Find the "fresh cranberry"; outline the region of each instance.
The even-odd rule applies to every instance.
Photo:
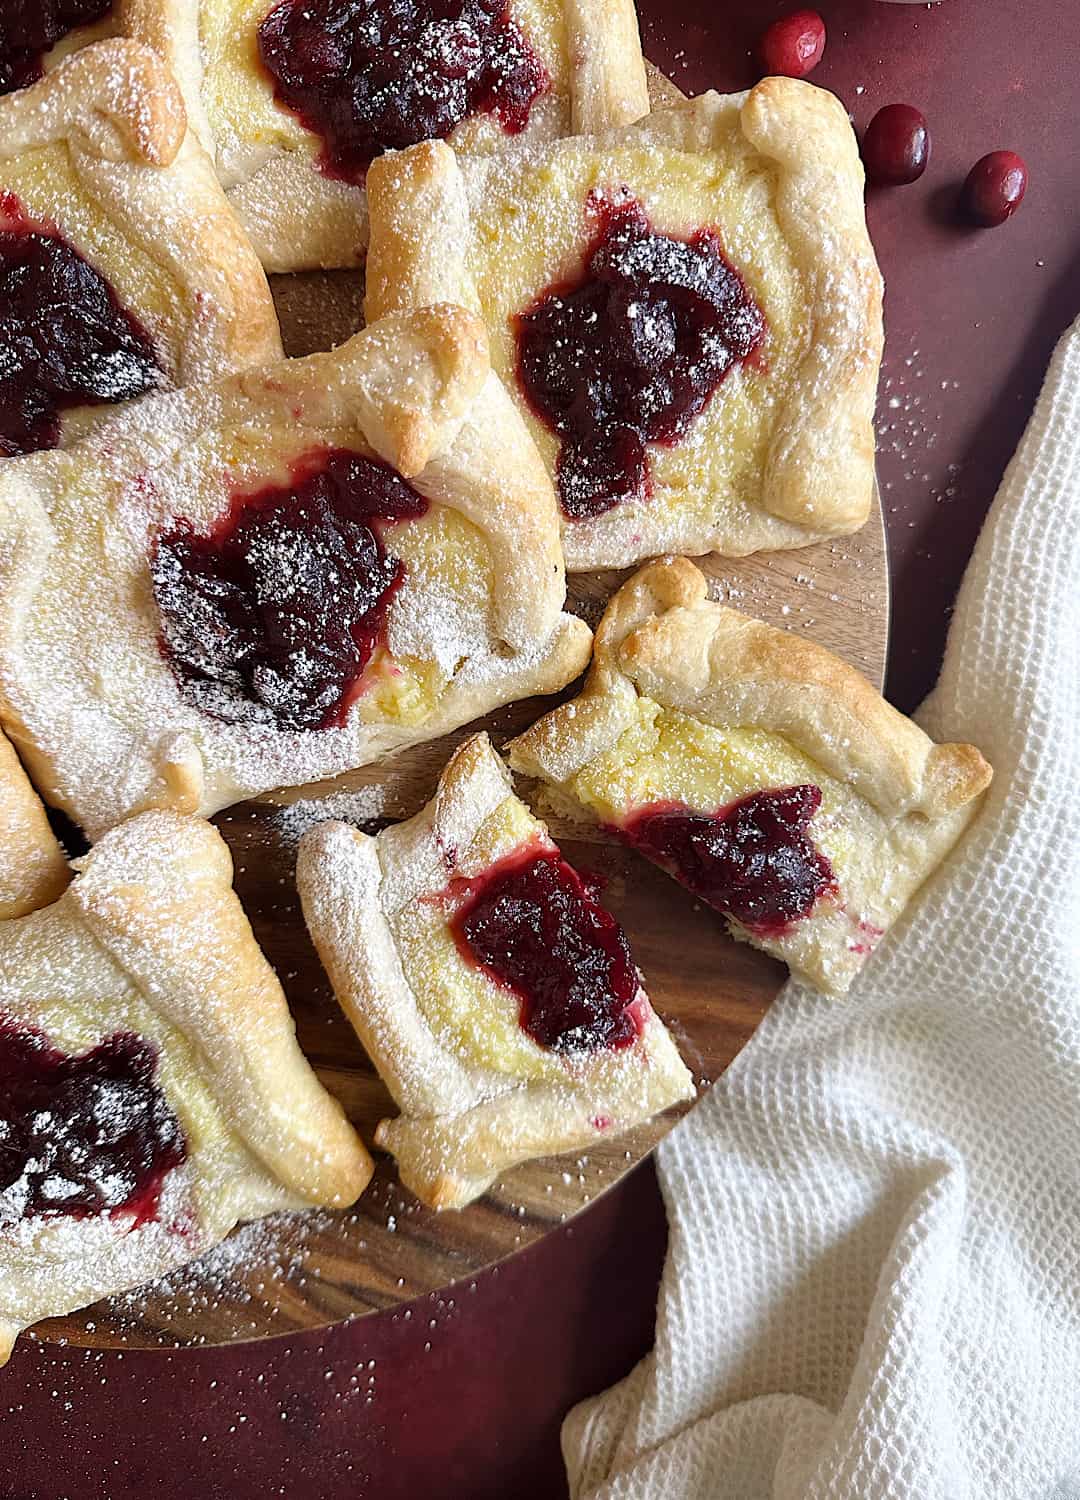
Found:
[[[131,1034],[116,1034],[86,1053],[71,1057],[51,1048],[40,1033],[7,1021],[0,1021],[0,1226],[43,1214],[82,1217],[105,1213],[130,1213],[138,1224],[155,1218],[165,1176],[187,1158],[187,1147],[182,1128],[156,1082],[157,1054],[152,1044]]]
[[[692,892],[757,936],[778,936],[811,911],[819,897],[836,886],[830,863],[809,838],[807,828],[821,801],[821,789],[811,784],[753,793],[712,815],[694,814],[677,805],[663,805],[638,812],[617,832],[623,839],[674,876]]]
[[[10,456],[56,445],[62,412],[78,405],[122,402],[159,387],[164,379],[147,332],[119,303],[108,282],[50,227],[29,222],[12,194],[0,195],[0,454]]]
[[[34,82],[42,76],[42,55],[74,28],[100,20],[112,8],[112,0],[0,0],[0,95]]]
[[[884,107],[875,114],[863,137],[862,156],[870,181],[880,185],[900,185],[915,181],[925,170],[930,155],[930,138],[925,118],[917,108],[903,104],[893,104]]]
[[[275,98],[324,140],[321,168],[330,175],[361,184],[370,161],[387,149],[400,149],[433,137],[445,137],[469,115],[491,112],[508,132],[517,133],[527,124],[533,101],[551,85],[547,72],[511,16],[510,0],[281,0],[258,26],[260,58],[274,80]]]
[[[974,223],[984,227],[992,227],[1003,223],[1014,214],[1023,199],[1027,184],[1027,168],[1023,159],[1016,153],[1008,150],[998,150],[985,155],[973,166],[966,179],[962,195],[965,212]]]
[[[810,9],[801,9],[772,23],[763,34],[760,44],[760,57],[767,75],[802,78],[808,75],[820,61],[825,47],[826,33],[824,21],[819,13]]]
[[[640,204],[627,198],[616,203],[596,198],[589,205],[599,224],[580,279],[551,287],[516,322],[519,382],[532,409],[562,440],[557,469],[558,493],[563,513],[572,521],[601,514],[626,499],[647,494],[648,466],[646,442],[675,443],[704,408],[732,365],[754,353],[763,335],[764,317],[736,271],[726,262],[717,234],[704,228],[687,241],[654,233]]]
[[[518,996],[520,1027],[541,1047],[560,1052],[625,1047],[640,1034],[639,979],[625,934],[615,918],[601,905],[576,871],[554,850],[528,847],[499,861],[479,879],[466,883],[465,898],[451,917],[451,929],[461,956]]]
[[[346,450],[317,449],[296,460],[289,485],[236,495],[229,513],[208,535],[197,535],[187,520],[175,520],[157,542],[150,571],[162,623],[162,649],[190,703],[228,722],[264,723],[288,730],[319,730],[341,725],[359,690],[365,666],[384,635],[389,605],[404,576],[404,564],[385,550],[381,532],[395,523],[424,515],[428,503],[390,467]]]

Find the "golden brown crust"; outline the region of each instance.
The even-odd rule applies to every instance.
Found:
[[[147,46],[119,37],[88,46],[65,60],[36,84],[0,100],[0,188],[4,180],[4,162],[51,143],[65,143],[81,189],[122,241],[136,246],[179,292],[166,309],[139,305],[137,290],[114,287],[123,302],[147,327],[171,385],[196,384],[281,357],[280,333],[269,287],[247,239],[231,213],[208,158],[187,130],[180,91],[160,60]],[[54,203],[43,206],[75,248],[95,258],[68,220],[69,206],[59,185]],[[67,441],[105,419],[112,408],[98,406],[67,414],[62,428]]]
[[[135,811],[159,806],[209,813],[245,796],[341,774],[409,744],[435,737],[511,700],[563,686],[585,666],[592,637],[583,622],[561,612],[565,590],[553,493],[515,411],[489,375],[483,326],[462,308],[441,307],[392,316],[373,325],[335,351],[248,372],[211,386],[155,399],[149,408],[113,416],[96,443],[30,457],[0,468],[0,713],[45,793],[94,835]],[[487,544],[492,566],[486,637],[465,645],[421,717],[401,718],[360,705],[342,730],[288,733],[223,724],[184,701],[157,647],[158,618],[146,570],[157,530],[176,514],[211,521],[227,507],[233,485],[259,484],[270,468],[315,446],[344,446],[375,454],[400,471],[433,504],[467,517]],[[72,630],[53,631],[53,593],[58,611],[76,621]],[[86,491],[75,516],[66,497]],[[269,461],[257,457],[268,440],[275,445]],[[391,630],[404,594],[391,605]]]
[[[10,742],[0,734],[0,921],[9,920],[51,904],[62,894],[70,879],[70,871],[66,857],[50,827],[42,804],[30,783]]]
[[[742,555],[759,549],[798,546],[863,526],[873,499],[873,408],[882,348],[881,280],[865,226],[861,166],[853,133],[839,100],[812,85],[789,79],[767,79],[743,96],[706,95],[650,114],[629,128],[549,148],[553,164],[567,151],[600,153],[627,144],[725,160],[734,123],[761,158],[761,178],[776,177],[774,211],[803,284],[809,336],[772,423],[756,503],[733,514],[720,503],[706,514],[689,506],[664,512],[652,501],[629,501],[598,517],[567,523],[562,531],[570,571],[627,565],[665,551]],[[369,317],[443,296],[475,309],[481,303],[469,261],[487,242],[475,231],[461,168],[446,143],[427,142],[374,163],[368,177],[370,232],[366,302]],[[512,337],[508,328],[492,328],[493,343]],[[472,183],[476,202],[485,202],[484,184]]]
[[[462,744],[442,773],[434,798],[418,815],[372,838],[335,821],[318,824],[303,837],[297,867],[297,881],[307,924],[338,998],[402,1113],[380,1123],[375,1140],[395,1155],[403,1181],[426,1203],[436,1208],[459,1208],[484,1192],[499,1173],[531,1157],[582,1148],[603,1135],[631,1127],[672,1104],[693,1096],[693,1084],[668,1034],[641,994],[636,1003],[644,1007],[642,1032],[631,1048],[572,1056],[544,1078],[523,1078],[466,1057],[424,1014],[425,968],[409,971],[408,949],[398,942],[397,914],[428,911],[436,923],[446,920],[425,897],[444,889],[453,875],[472,879],[486,867],[475,841],[487,818],[513,795],[509,777],[484,734]]]
[[[209,1082],[246,1145],[288,1189],[311,1203],[345,1207],[357,1198],[369,1181],[373,1163],[337,1103],[321,1086],[297,1046],[294,1026],[279,982],[258,947],[232,884],[232,860],[225,842],[209,823],[167,811],[147,813],[117,828],[74,865],[79,874],[69,898],[95,936],[164,1016],[196,1045]]]
[[[811,337],[786,408],[780,414],[772,437],[762,491],[762,504],[772,515],[808,528],[833,533],[857,530],[866,522],[873,499],[874,440],[873,415],[878,375],[883,349],[882,280],[865,226],[862,167],[854,134],[839,98],[800,80],[773,77],[763,80],[749,92],[740,116],[745,137],[779,167],[776,211],[808,284]]]
[[[663,705],[723,728],[748,727],[783,735],[836,779],[848,784],[889,819],[916,813],[930,818],[944,816],[978,797],[988,785],[993,773],[978,751],[969,745],[935,745],[919,726],[888,704],[856,670],[811,639],[775,628],[709,599],[705,576],[686,558],[666,558],[645,566],[614,595],[595,634],[593,663],[573,715],[564,705],[512,743],[511,764],[526,773],[566,779],[568,761],[577,754],[560,742],[581,740],[578,722],[586,704],[630,689]]]

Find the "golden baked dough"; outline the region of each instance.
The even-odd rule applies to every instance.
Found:
[[[42,1318],[62,1314],[186,1264],[220,1241],[240,1221],[283,1209],[349,1205],[365,1190],[373,1162],[336,1103],[323,1089],[296,1045],[293,1023],[276,977],[260,952],[232,887],[229,850],[210,824],[158,811],[130,821],[108,835],[76,865],[77,877],[55,905],[0,925],[0,1022],[7,1038],[26,1035],[70,1058],[85,1055],[111,1037],[133,1038],[153,1048],[154,1081],[183,1134],[185,1154],[162,1175],[156,1209],[147,1219],[120,1194],[120,1205],[76,1215],[27,1207],[31,1185],[27,1172],[0,1190],[0,1361],[5,1360],[18,1333]],[[13,1118],[4,1096],[18,1098],[19,1072],[0,1073],[0,1129]],[[103,1097],[99,1107],[125,1109]],[[64,1189],[47,1181],[53,1199]],[[62,1133],[62,1117],[48,1128]],[[58,1161],[66,1160],[60,1133]]]
[[[259,59],[257,29],[278,0],[119,0],[102,25],[73,33],[54,51],[67,52],[93,36],[119,33],[151,44],[166,58],[183,91],[193,129],[215,159],[223,186],[268,271],[282,271],[363,264],[367,230],[364,189],[323,174],[317,164],[324,142],[274,99],[273,80]],[[534,102],[523,137],[549,139],[574,131],[594,130],[635,120],[648,111],[648,95],[633,0],[511,0],[510,13],[547,70],[551,87]],[[522,138],[507,134],[491,116],[477,115],[464,120],[451,134],[456,149],[482,155],[515,149]]]
[[[385,318],[332,352],[288,361],[195,390],[157,397],[99,429],[95,441],[26,457],[0,471],[0,716],[47,800],[63,807],[93,838],[133,812],[160,805],[206,814],[258,793],[338,775],[409,744],[431,739],[505,703],[565,686],[587,662],[591,636],[583,622],[562,612],[565,584],[553,493],[535,448],[489,366],[483,326],[461,308],[441,307]],[[288,485],[290,465],[310,454],[342,450],[386,463],[428,502],[426,515],[394,524],[391,549],[406,571],[388,606],[386,631],[341,727],[285,730],[269,722],[227,722],[186,698],[160,648],[162,625],[149,565],[159,538],[180,517],[203,536],[266,485]]]
[[[118,38],[86,47],[33,86],[0,98],[0,195],[11,195],[27,220],[51,226],[105,278],[121,305],[149,334],[167,388],[197,384],[281,357],[280,333],[266,278],[217,181],[210,161],[186,130],[184,107],[177,87],[149,48]],[[62,413],[61,442],[70,442],[116,409],[95,404]],[[14,212],[8,200],[0,220]]]
[[[434,798],[420,813],[372,838],[338,821],[319,823],[302,839],[296,875],[305,918],[337,996],[402,1113],[380,1124],[375,1139],[396,1157],[402,1179],[425,1203],[437,1208],[459,1208],[484,1192],[501,1172],[532,1157],[574,1150],[647,1119],[670,1105],[693,1096],[693,1084],[671,1039],[640,987],[631,1007],[637,1015],[638,1033],[627,1046],[558,1051],[539,1044],[519,1023],[516,995],[460,956],[448,921],[459,891],[504,859],[530,849],[555,851],[545,828],[513,794],[509,776],[484,734],[461,745],[441,775]]]
[[[881,280],[865,225],[858,146],[843,107],[834,96],[805,82],[769,77],[741,96],[709,94],[653,113],[628,128],[541,144],[506,159],[458,158],[443,143],[428,142],[374,162],[367,178],[371,223],[366,316],[445,298],[479,311],[489,329],[493,366],[511,391],[552,474],[561,442],[525,400],[519,386],[515,318],[531,309],[545,291],[580,276],[593,234],[593,207],[599,202],[636,201],[656,234],[687,240],[702,228],[712,230],[764,316],[764,336],[753,361],[733,364],[703,409],[674,443],[648,443],[650,493],[623,500],[601,515],[564,521],[564,544],[569,571],[625,566],[664,552],[739,554],[798,546],[859,529],[868,516],[874,485],[873,407],[882,348]]]
[[[643,568],[614,595],[597,631],[592,666],[581,695],[538,721],[508,747],[512,767],[545,783],[544,804],[564,815],[631,832],[635,815],[665,806],[694,814],[715,816],[760,791],[816,786],[821,799],[807,830],[815,848],[828,859],[834,879],[808,912],[768,933],[748,929],[728,915],[731,932],[779,957],[822,989],[841,993],[921,884],[944,859],[977,811],[993,772],[976,749],[966,744],[935,745],[919,727],[885,702],[857,672],[821,646],[709,600],[704,575],[686,559],[665,559]]]
[[[68,884],[70,873],[66,857],[50,827],[42,804],[30,783],[10,742],[0,734],[0,921],[9,920],[50,904],[58,898]]]

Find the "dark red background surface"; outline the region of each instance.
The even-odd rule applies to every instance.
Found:
[[[0,1381],[0,1494],[7,1500],[126,1500],[130,1497],[373,1497],[388,1500],[558,1497],[566,1493],[557,1443],[560,1419],[570,1403],[620,1377],[649,1346],[666,1230],[651,1168],[642,1168],[565,1229],[477,1283],[383,1316],[315,1335],[203,1352],[99,1354],[22,1342]],[[861,128],[880,105],[901,100],[923,108],[934,136],[930,169],[914,187],[871,193],[869,218],[886,277],[888,342],[880,406],[880,475],[892,549],[894,606],[890,693],[902,707],[910,708],[933,682],[955,589],[984,513],[1025,422],[1054,342],[1080,302],[1080,120],[1075,105],[1080,58],[1075,0],[946,0],[934,7],[842,0],[822,6],[830,40],[814,80],[839,92]],[[744,87],[755,78],[749,51],[763,24],[786,8],[771,2],[703,5],[700,0],[640,0],[647,53],[685,89]],[[955,191],[973,160],[998,146],[1019,150],[1031,168],[1028,196],[1016,220],[982,233],[957,227]]]

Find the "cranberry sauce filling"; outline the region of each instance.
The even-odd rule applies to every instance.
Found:
[[[0,0],[0,95],[34,82],[42,76],[42,55],[76,27],[95,22],[105,16],[111,8],[113,0]]]
[[[342,725],[372,653],[384,636],[389,603],[404,577],[404,563],[386,551],[381,536],[383,526],[424,515],[428,503],[390,467],[346,450],[315,449],[292,465],[290,484],[235,495],[232,508],[207,536],[196,534],[188,520],[176,519],[157,542],[150,569],[162,623],[162,647],[190,703],[228,722],[271,724],[285,730],[318,730]]]
[[[625,1047],[633,1042],[641,1030],[640,1007],[634,1005],[641,986],[625,934],[615,918],[599,904],[579,874],[552,849],[531,845],[500,860],[480,878],[466,883],[467,895],[450,920],[451,929],[461,956],[519,997],[519,1025],[539,1046],[559,1052]]]
[[[640,204],[629,198],[613,203],[591,194],[589,208],[600,222],[579,281],[552,286],[516,323],[519,382],[531,407],[562,441],[556,472],[561,505],[566,518],[575,520],[603,514],[624,500],[648,494],[647,442],[675,443],[706,405],[733,364],[755,353],[764,334],[764,317],[736,270],[725,260],[717,233],[703,228],[686,241],[654,233]]]
[[[122,402],[161,386],[162,373],[147,332],[120,304],[106,280],[49,226],[28,221],[13,195],[0,194],[0,455],[8,456],[54,446],[59,438],[60,413],[78,405]]]
[[[510,16],[510,0],[282,0],[258,26],[259,53],[274,81],[276,98],[324,141],[322,169],[329,175],[361,183],[372,160],[387,149],[400,149],[430,138],[447,136],[468,115],[492,112],[509,133],[524,129],[534,100],[549,87],[548,72]]]
[[[712,815],[693,814],[677,806],[662,805],[637,813],[618,832],[623,839],[672,874],[693,893],[759,937],[778,936],[811,911],[820,896],[836,888],[831,864],[808,837],[807,828],[821,801],[821,789],[811,784],[753,793]]]
[[[186,1160],[187,1146],[181,1126],[155,1081],[157,1058],[154,1046],[133,1034],[116,1034],[82,1055],[67,1056],[51,1048],[40,1033],[0,1021],[0,1225],[40,1215],[64,1214],[80,1217],[105,1213],[130,1212],[139,1224],[155,1218],[165,1175]]]

